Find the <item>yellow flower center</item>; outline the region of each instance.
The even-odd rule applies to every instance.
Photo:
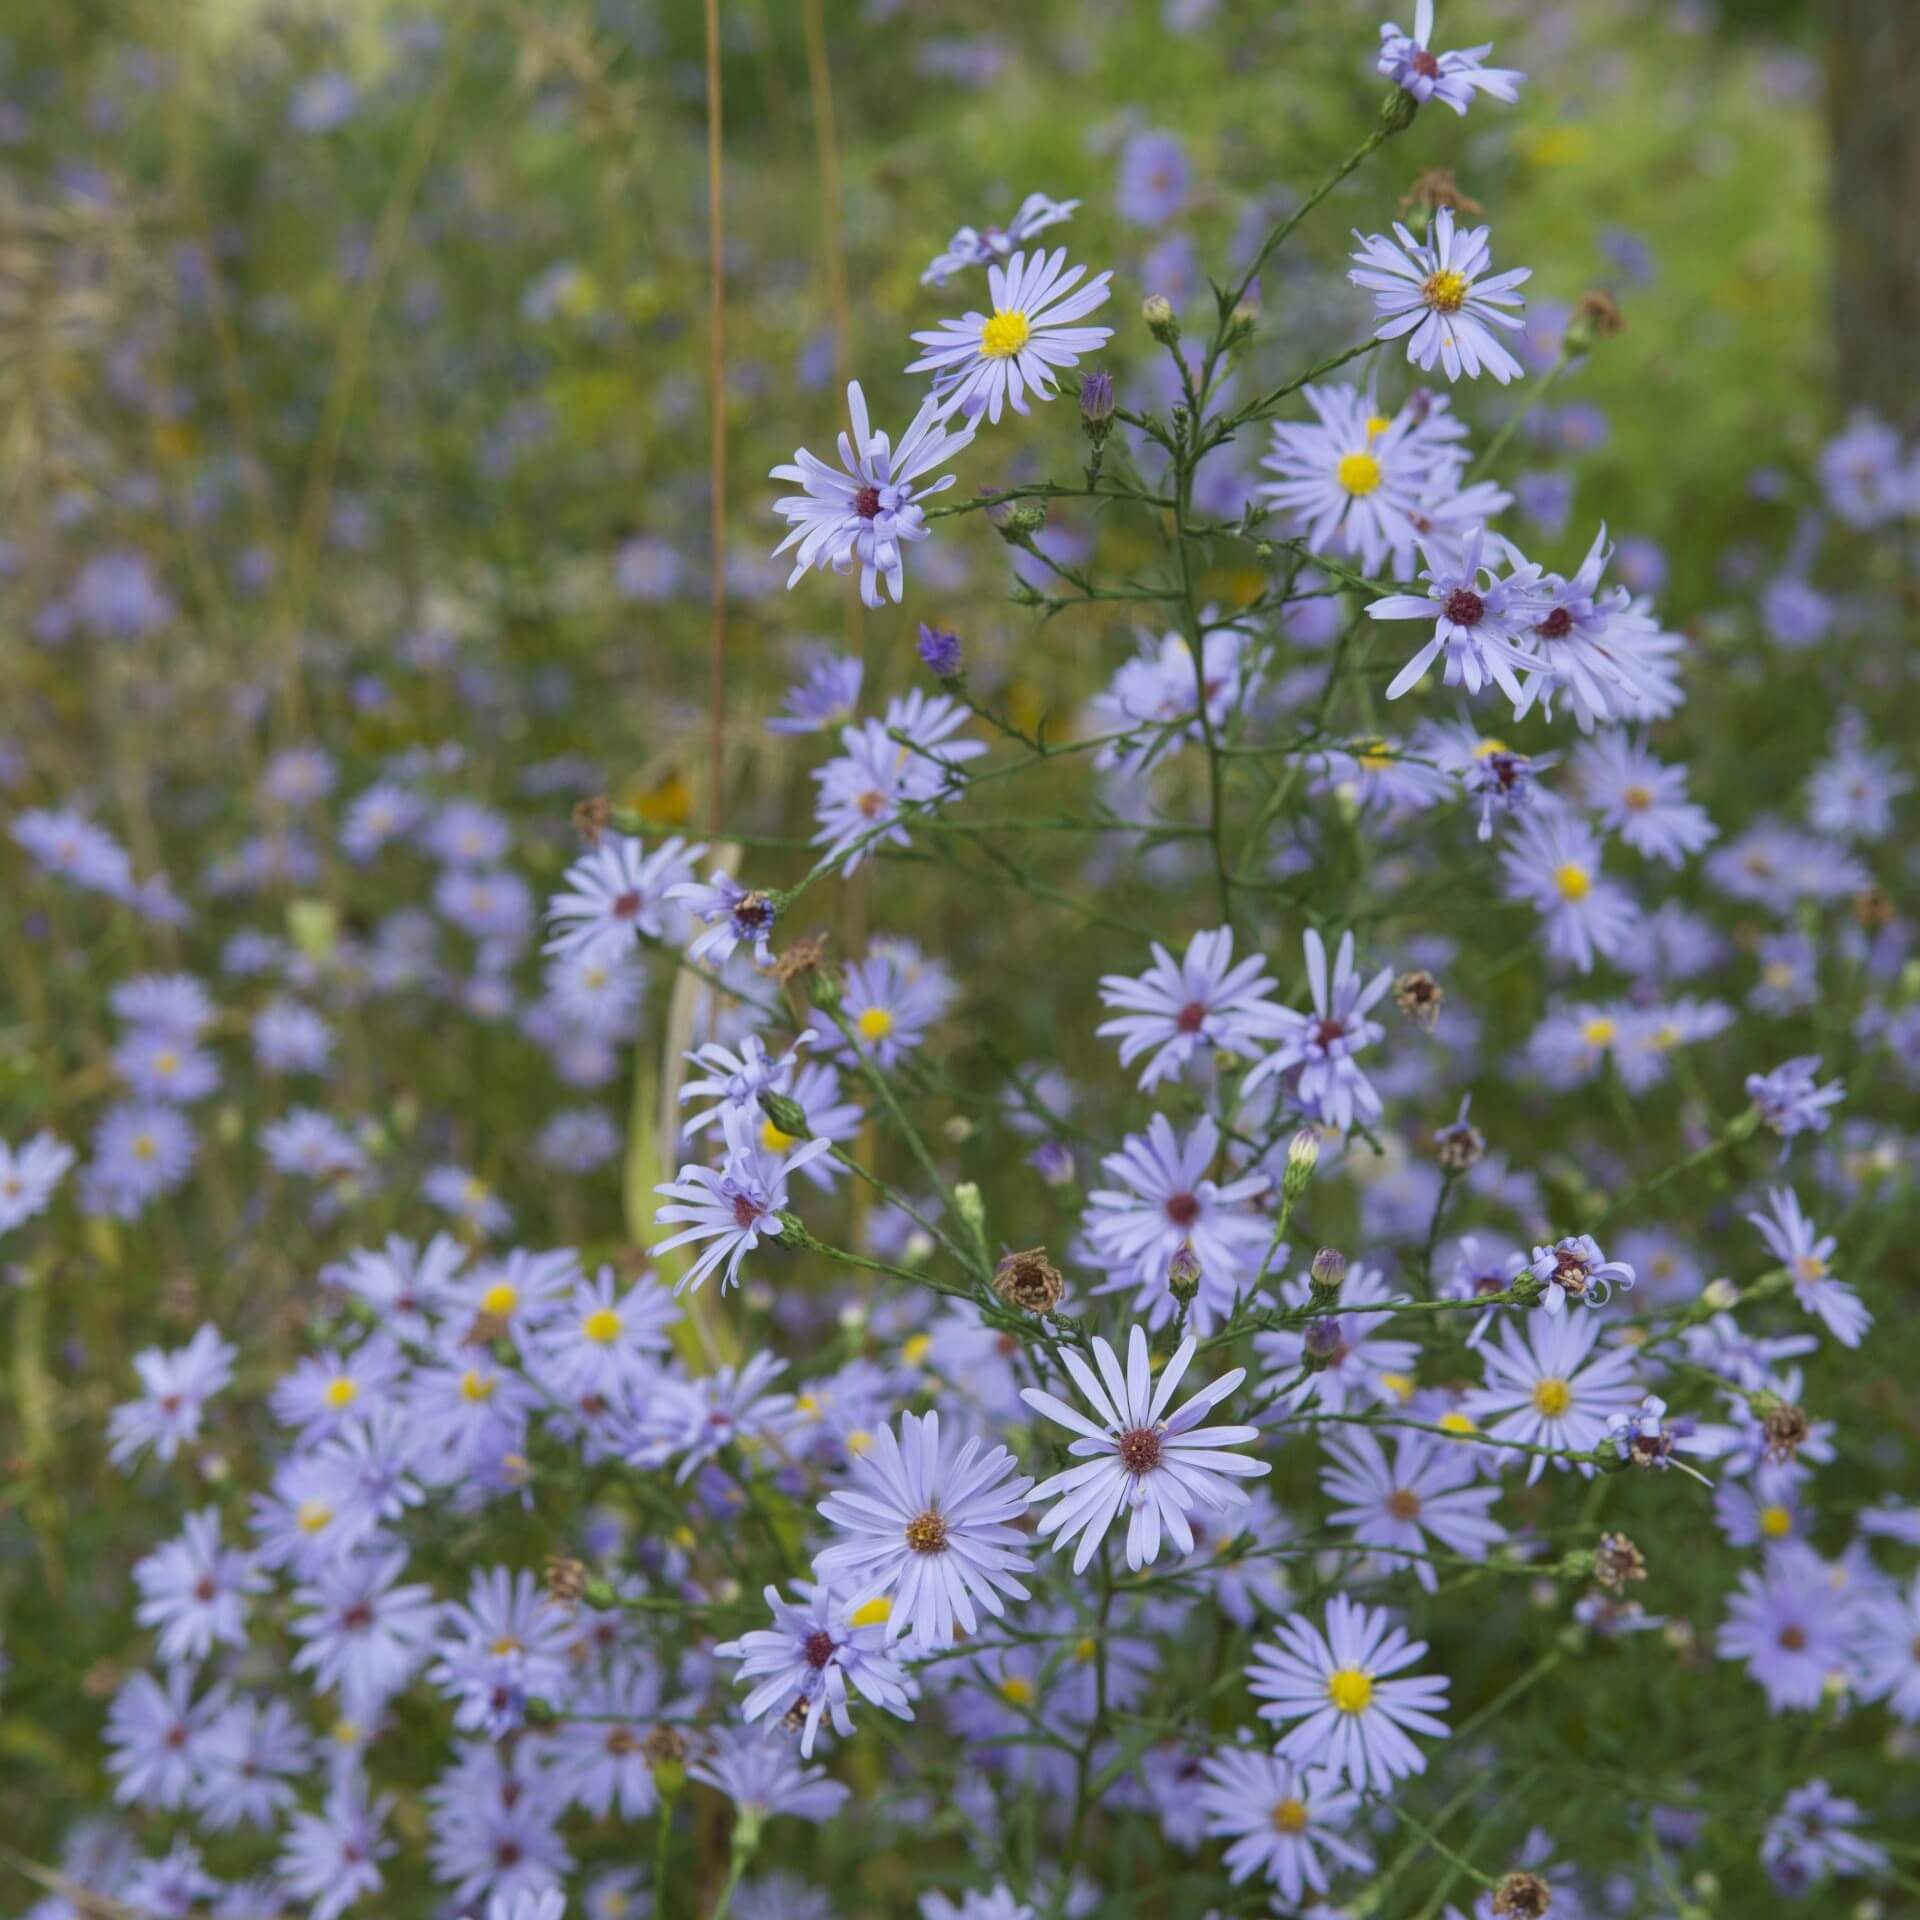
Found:
[[[1375,414],[1368,417],[1366,424],[1366,432],[1370,442],[1385,433],[1392,424],[1390,418]]]
[[[1570,903],[1576,903],[1586,898],[1591,890],[1592,876],[1588,869],[1576,862],[1568,862],[1556,868],[1553,877],[1562,899]]]
[[[144,1161],[153,1159],[157,1153],[157,1144],[151,1135],[141,1134],[132,1141],[132,1152],[137,1159]]]
[[[1373,1696],[1374,1683],[1368,1674],[1356,1668],[1349,1667],[1335,1670],[1327,1680],[1327,1694],[1333,1706],[1343,1713],[1358,1714],[1366,1710]]]
[[[769,1118],[763,1122],[761,1136],[763,1148],[768,1151],[778,1153],[784,1152],[795,1144],[795,1137],[779,1129]]]
[[[496,1657],[524,1651],[523,1643],[516,1637],[510,1634],[499,1637],[492,1643],[491,1651]]]
[[[1622,801],[1626,808],[1635,812],[1648,810],[1652,805],[1654,796],[1649,788],[1636,784],[1626,788],[1622,795]]]
[[[1030,1706],[1034,1697],[1033,1684],[1018,1675],[1005,1677],[999,1685],[999,1693],[1010,1703],[1018,1707]]]
[[[933,1345],[931,1336],[924,1334],[916,1334],[903,1343],[901,1353],[903,1361],[909,1366],[918,1367],[924,1363]]]
[[[516,1308],[519,1299],[517,1288],[509,1282],[499,1281],[490,1286],[481,1298],[482,1311],[495,1318],[508,1318]]]
[[[986,357],[1005,358],[1014,355],[1028,342],[1031,331],[1026,315],[1020,311],[997,310],[982,327],[981,350]]]
[[[613,1308],[600,1308],[588,1315],[582,1323],[582,1332],[588,1340],[600,1345],[609,1345],[619,1338],[622,1326],[620,1315]]]
[[[328,1383],[323,1396],[327,1404],[334,1409],[342,1409],[352,1404],[358,1396],[358,1385],[352,1378],[340,1377]]]
[[[309,1499],[300,1503],[295,1512],[296,1524],[303,1533],[316,1534],[326,1528],[334,1517],[332,1508],[324,1502],[317,1499]]]
[[[895,1023],[893,1013],[885,1007],[873,1006],[866,1009],[858,1016],[856,1027],[861,1036],[872,1043],[882,1040],[892,1031]]]
[[[495,1379],[469,1368],[462,1375],[460,1390],[463,1399],[471,1403],[484,1403],[493,1396],[497,1384]]]
[[[1798,1279],[1809,1283],[1825,1278],[1828,1271],[1827,1263],[1817,1255],[1809,1253],[1797,1256],[1793,1263],[1793,1269]]]
[[[1494,737],[1487,737],[1477,742],[1473,750],[1473,756],[1477,759],[1485,759],[1507,751],[1507,744],[1501,739]]]
[[[1421,291],[1426,303],[1436,312],[1451,313],[1458,312],[1465,303],[1470,284],[1466,276],[1452,269],[1443,269],[1430,276],[1423,284]]]
[[[1284,1834],[1299,1834],[1305,1831],[1309,1823],[1308,1809],[1303,1802],[1295,1798],[1285,1798],[1276,1804],[1272,1810],[1271,1821],[1275,1830]]]
[[[1478,1430],[1471,1418],[1460,1411],[1454,1410],[1442,1414],[1437,1424],[1451,1434],[1464,1436],[1472,1434]]]
[[[1356,757],[1364,768],[1371,771],[1381,771],[1396,764],[1396,756],[1384,740],[1371,739],[1363,743],[1358,743]]]
[[[872,1599],[853,1611],[849,1618],[852,1626],[861,1627],[885,1624],[890,1619],[892,1606],[890,1596],[881,1595]]]
[[[1337,484],[1350,495],[1362,498],[1373,493],[1381,484],[1383,473],[1380,461],[1370,452],[1360,451],[1341,456],[1336,469]]]
[[[1773,1504],[1762,1508],[1758,1516],[1760,1528],[1763,1534],[1770,1539],[1780,1539],[1786,1537],[1792,1530],[1792,1514],[1784,1506]]]
[[[1558,1418],[1566,1413],[1572,1403],[1572,1392],[1569,1384],[1565,1379],[1550,1377],[1537,1381],[1532,1391],[1532,1403],[1537,1412],[1548,1418]]]
[[[1581,1030],[1583,1038],[1588,1045],[1599,1048],[1608,1045],[1617,1037],[1617,1025],[1613,1020],[1604,1016],[1595,1016],[1584,1023]]]
[[[331,1737],[337,1745],[347,1748],[351,1748],[357,1745],[360,1739],[360,1726],[350,1719],[343,1718],[335,1722],[331,1732]]]
[[[1075,1658],[1083,1664],[1089,1663],[1094,1659],[1097,1651],[1096,1643],[1092,1637],[1082,1637],[1075,1645]]]
[[[850,1432],[846,1437],[845,1444],[850,1455],[860,1456],[869,1451],[873,1443],[873,1436],[868,1430],[857,1429]]]
[[[1380,1384],[1402,1404],[1410,1402],[1416,1390],[1416,1383],[1410,1376],[1394,1372],[1383,1372],[1380,1376]]]
[[[463,1187],[462,1192],[465,1203],[476,1208],[488,1199],[490,1191],[488,1183],[477,1177],[469,1177]]]
[[[163,1076],[171,1076],[177,1073],[180,1064],[179,1055],[171,1049],[162,1051],[155,1056],[153,1064],[156,1071]]]

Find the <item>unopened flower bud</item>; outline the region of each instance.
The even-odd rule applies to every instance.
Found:
[[[1223,346],[1229,350],[1246,342],[1254,332],[1258,317],[1258,309],[1250,303],[1244,302],[1234,308],[1227,321],[1223,336]]]
[[[687,1780],[687,1744],[683,1735],[671,1725],[657,1725],[649,1731],[642,1743],[642,1753],[651,1771],[655,1787],[663,1797],[672,1798],[682,1790]]]
[[[1079,399],[1082,420],[1090,431],[1097,428],[1102,430],[1102,438],[1115,411],[1115,400],[1112,376],[1103,370],[1093,370],[1083,376]]]
[[[842,983],[836,971],[826,966],[816,966],[807,976],[808,993],[813,1004],[823,1009],[836,1009],[842,1001]]]
[[[1142,318],[1155,339],[1166,346],[1176,345],[1180,336],[1179,324],[1171,302],[1165,295],[1154,294],[1147,297],[1142,304]]]
[[[963,1222],[976,1237],[984,1232],[985,1221],[984,1206],[979,1186],[973,1182],[961,1182],[953,1188],[953,1203]]]
[[[1343,1333],[1338,1317],[1324,1316],[1310,1323],[1303,1336],[1304,1362],[1309,1371],[1321,1371],[1339,1356],[1344,1345]]]
[[[1065,1284],[1063,1277],[1049,1260],[1043,1247],[1005,1254],[996,1267],[992,1282],[995,1293],[1009,1304],[1035,1316],[1053,1311],[1064,1298]]]
[[[611,1582],[602,1577],[591,1577],[584,1583],[581,1596],[587,1606],[602,1611],[610,1610],[619,1603],[617,1590]]]
[[[921,662],[935,678],[943,683],[957,681],[963,674],[962,648],[958,636],[921,623],[919,627],[916,651]]]
[[[803,1108],[792,1097],[766,1089],[760,1096],[760,1106],[775,1129],[792,1140],[801,1140],[811,1137],[811,1131]]]
[[[1038,502],[1021,502],[1010,508],[998,525],[1000,533],[1011,545],[1026,546],[1031,544],[1033,536],[1047,524],[1047,506]]]
[[[1167,1271],[1167,1286],[1175,1300],[1183,1304],[1190,1303],[1198,1292],[1202,1275],[1201,1265],[1190,1243],[1184,1241],[1170,1258]]]
[[[1378,124],[1382,131],[1390,135],[1401,132],[1411,125],[1419,107],[1418,99],[1399,87],[1395,87],[1386,96],[1379,111]]]
[[[1731,1311],[1737,1304],[1740,1296],[1738,1286],[1729,1278],[1722,1276],[1710,1281],[1702,1293],[1701,1298],[1710,1310],[1717,1313]]]
[[[1344,1283],[1348,1264],[1345,1254],[1333,1247],[1322,1247],[1314,1254],[1309,1269],[1310,1285],[1313,1296],[1317,1302],[1329,1301],[1338,1297]]]
[[[549,1727],[557,1723],[559,1716],[553,1705],[544,1699],[536,1696],[530,1696],[524,1701],[523,1716],[526,1725],[534,1727]]]

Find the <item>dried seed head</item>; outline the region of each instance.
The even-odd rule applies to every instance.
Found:
[[[1495,1891],[1491,1911],[1502,1920],[1543,1920],[1552,1908],[1552,1893],[1546,1882],[1530,1872],[1515,1872],[1506,1876]]]
[[[795,979],[814,973],[822,963],[831,934],[823,930],[810,936],[793,941],[775,958],[773,970],[777,980],[784,985]]]
[[[598,795],[578,802],[572,809],[571,822],[575,831],[588,847],[597,847],[612,818],[612,807],[607,795]]]
[[[910,1520],[905,1529],[905,1539],[908,1546],[915,1553],[928,1556],[943,1553],[948,1549],[948,1527],[942,1515],[936,1509],[930,1508]]]
[[[1444,997],[1444,989],[1431,973],[1422,968],[1402,973],[1395,982],[1395,1001],[1404,1016],[1429,1030],[1435,1025]]]
[[[577,1604],[584,1595],[588,1578],[586,1565],[581,1560],[558,1554],[549,1554],[546,1567],[546,1583],[549,1594],[555,1601],[568,1605]]]
[[[642,1750],[650,1767],[657,1770],[664,1766],[683,1766],[688,1756],[688,1747],[685,1739],[676,1728],[660,1724],[649,1731],[643,1743]]]
[[[1865,932],[1878,932],[1893,923],[1896,911],[1892,898],[1881,888],[1871,887],[1855,895],[1852,902],[1852,909],[1856,922]]]
[[[1771,1408],[1764,1417],[1763,1427],[1766,1437],[1768,1457],[1774,1462],[1791,1460],[1810,1435],[1810,1422],[1805,1410],[1796,1405],[1781,1403]]]
[[[1595,1559],[1595,1577],[1603,1586],[1617,1591],[1630,1582],[1644,1580],[1647,1574],[1646,1561],[1640,1550],[1623,1533],[1611,1532],[1602,1535]]]
[[[1434,168],[1424,170],[1415,177],[1407,193],[1401,197],[1400,206],[1404,209],[1418,207],[1431,212],[1443,207],[1474,216],[1483,211],[1483,205],[1459,188],[1453,168]]]
[[[1065,1283],[1061,1273],[1050,1263],[1043,1246],[1006,1254],[997,1265],[993,1279],[994,1291],[1006,1302],[1026,1312],[1040,1316],[1057,1308],[1064,1297]]]
[[[1600,289],[1589,289],[1576,301],[1569,329],[1582,328],[1592,337],[1612,337],[1625,330],[1626,322],[1612,294]]]
[[[1444,1172],[1457,1176],[1467,1173],[1484,1158],[1487,1148],[1486,1138],[1478,1128],[1464,1121],[1459,1121],[1436,1131],[1432,1141],[1436,1160]]]

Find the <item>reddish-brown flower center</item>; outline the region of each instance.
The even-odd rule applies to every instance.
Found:
[[[618,920],[630,920],[636,917],[642,903],[639,891],[629,890],[618,896],[612,904],[611,911],[613,917]]]
[[[1137,1474],[1148,1472],[1159,1465],[1162,1455],[1162,1443],[1159,1433],[1152,1428],[1138,1427],[1123,1433],[1118,1440],[1118,1452],[1123,1465],[1131,1472]]]
[[[1207,1009],[1204,1003],[1193,1000],[1182,1007],[1176,1018],[1176,1027],[1180,1032],[1192,1034],[1199,1031],[1206,1017]]]
[[[1411,57],[1410,64],[1415,73],[1426,79],[1437,79],[1441,72],[1440,62],[1429,49],[1421,48],[1415,51]]]
[[[1443,611],[1446,619],[1454,625],[1470,628],[1475,626],[1484,618],[1485,604],[1482,597],[1469,588],[1461,587],[1453,590],[1446,600]]]
[[[1565,607],[1557,606],[1548,613],[1545,619],[1538,623],[1536,630],[1542,637],[1556,640],[1564,638],[1571,632],[1573,623],[1571,615]]]
[[[920,1555],[933,1555],[947,1551],[948,1529],[943,1517],[937,1510],[929,1508],[909,1521],[905,1530],[905,1537],[909,1548]]]
[[[1189,1192],[1180,1192],[1169,1197],[1165,1203],[1165,1214],[1174,1224],[1184,1227],[1191,1225],[1200,1212],[1200,1205],[1195,1195]]]
[[[825,1668],[833,1658],[835,1651],[835,1643],[830,1633],[823,1629],[815,1629],[807,1638],[804,1644],[804,1652],[808,1665],[816,1671]]]
[[[859,516],[870,520],[876,518],[880,510],[880,496],[878,488],[869,485],[860,488],[854,497],[854,509]]]

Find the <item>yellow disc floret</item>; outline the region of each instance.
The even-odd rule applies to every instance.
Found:
[[[1347,493],[1356,497],[1366,497],[1376,491],[1382,482],[1383,470],[1380,461],[1370,452],[1361,451],[1346,454],[1340,458],[1336,470],[1337,483]]]
[[[1348,1667],[1335,1670],[1327,1680],[1328,1699],[1339,1711],[1350,1714],[1359,1714],[1367,1709],[1373,1696],[1374,1684],[1371,1676],[1357,1668]]]
[[[1546,1418],[1559,1418],[1567,1412],[1572,1402],[1572,1392],[1569,1384],[1564,1378],[1546,1377],[1536,1382],[1532,1391],[1532,1404],[1537,1412]]]
[[[1452,269],[1442,269],[1429,277],[1422,285],[1421,292],[1426,304],[1437,312],[1452,313],[1459,311],[1465,303],[1471,285],[1466,276]]]
[[[582,1323],[582,1332],[589,1341],[608,1346],[618,1339],[622,1329],[622,1323],[619,1313],[608,1306],[596,1310],[587,1316]]]
[[[1576,862],[1566,862],[1554,869],[1553,879],[1562,899],[1570,903],[1576,903],[1586,898],[1592,888],[1592,875],[1587,868]]]
[[[1005,358],[1014,355],[1028,342],[1031,331],[1026,315],[1020,311],[997,310],[983,325],[981,337],[981,352],[988,358]]]
[[[878,1042],[890,1034],[895,1024],[894,1015],[889,1009],[881,1006],[870,1006],[860,1014],[855,1024],[860,1035],[870,1042]]]

